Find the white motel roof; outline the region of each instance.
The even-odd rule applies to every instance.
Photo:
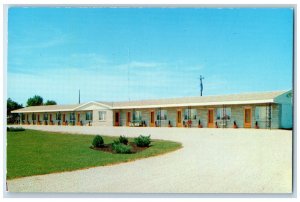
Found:
[[[130,109],[153,108],[173,107],[202,106],[230,105],[253,104],[278,103],[278,97],[282,95],[291,93],[293,91],[279,91],[267,92],[253,93],[233,94],[229,95],[207,96],[190,97],[174,98],[160,99],[146,100],[134,101],[112,102],[94,102],[94,101],[86,103],[70,105],[48,105],[27,107],[20,109],[12,111],[12,113],[54,112],[61,111],[80,111],[84,110],[84,107],[93,104],[97,105],[102,106],[108,109]]]

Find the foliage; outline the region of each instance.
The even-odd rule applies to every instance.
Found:
[[[119,142],[126,145],[128,144],[128,138],[124,136],[120,136],[119,138]]]
[[[103,138],[99,135],[96,135],[93,140],[92,145],[95,147],[103,147],[104,146],[104,142]]]
[[[148,147],[150,145],[151,141],[150,135],[148,136],[144,136],[140,135],[139,137],[135,138],[134,137],[134,142],[135,142],[137,146],[142,147]]]
[[[57,105],[56,101],[51,100],[47,100],[44,104],[45,105]]]
[[[38,106],[43,105],[43,99],[41,96],[37,95],[36,95],[32,97],[27,100],[27,106]],[[52,100],[47,100],[44,104],[45,105],[55,105],[57,104],[56,101]]]
[[[35,95],[35,96],[28,99],[27,102],[27,106],[39,106],[43,104],[43,98],[41,96],[37,95]]]
[[[114,143],[112,143],[112,147],[113,151],[117,152],[115,153],[126,154],[130,154],[131,152],[132,147],[128,145],[126,145],[118,141],[114,141]]]
[[[13,132],[24,131],[25,131],[25,129],[21,127],[7,127],[7,131]]]
[[[14,101],[10,98],[8,98],[7,101],[7,123],[15,123],[18,119],[18,114],[12,114],[11,111],[19,109],[23,107],[22,104],[20,104]]]
[[[23,107],[22,104],[20,104],[14,101],[10,98],[8,98],[7,101],[7,113],[9,114],[11,111],[19,109]]]

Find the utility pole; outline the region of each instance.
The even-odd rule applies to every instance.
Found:
[[[79,90],[79,105],[80,103],[80,88]]]
[[[202,96],[203,88],[202,80],[205,78],[201,76],[203,75],[200,75],[200,96]]]

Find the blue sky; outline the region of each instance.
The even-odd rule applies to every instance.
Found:
[[[53,8],[10,8],[8,14],[8,51],[7,96],[24,105],[28,98],[34,95],[41,95],[45,100],[49,99],[54,100],[61,104],[72,104],[78,102],[78,89],[81,89],[81,101],[117,101],[192,96],[199,96],[199,76],[204,75],[203,84],[204,88],[203,95],[210,95],[279,90],[287,90],[292,88],[293,10],[288,8],[264,9],[242,9],[192,8],[188,9],[160,8]]]

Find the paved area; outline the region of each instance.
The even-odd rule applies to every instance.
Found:
[[[28,126],[31,128],[55,131],[66,131],[80,133],[136,136],[140,134],[146,135],[151,134],[151,138],[172,140],[182,142],[183,148],[174,152],[159,156],[111,166],[99,167],[69,172],[37,176],[27,177],[8,181],[8,188],[10,192],[87,192],[116,193],[290,193],[292,189],[292,132],[284,130],[242,129],[209,129],[187,128],[140,128],[86,127]]]

